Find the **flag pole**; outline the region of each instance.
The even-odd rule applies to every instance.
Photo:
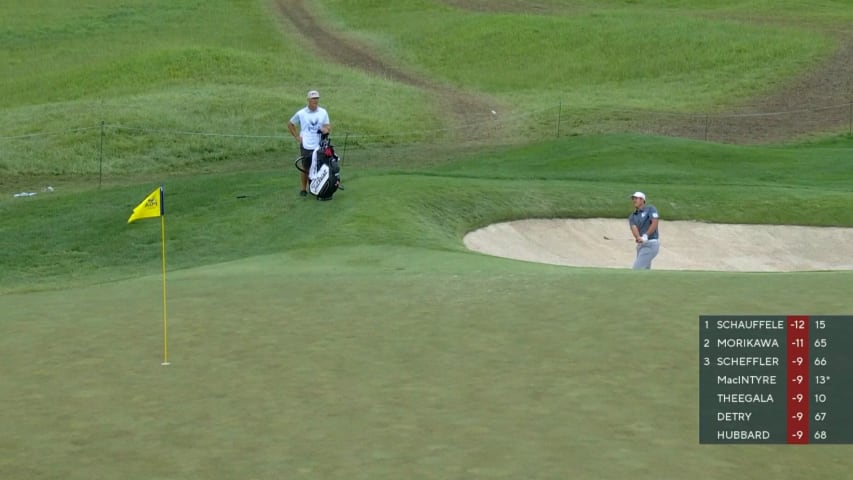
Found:
[[[164,342],[163,353],[163,361],[161,365],[166,366],[170,365],[168,358],[168,335],[166,285],[166,246],[165,223],[164,192],[162,185],[144,199],[141,203],[134,208],[132,213],[127,222],[129,224],[141,219],[161,217],[161,246],[162,268],[163,310],[163,338]]]
[[[165,215],[161,215],[161,222],[162,268],[163,305],[164,348],[163,353],[164,354],[163,361],[161,365],[166,366],[170,365],[168,358],[168,333],[167,310],[166,281],[166,258],[165,235]]]

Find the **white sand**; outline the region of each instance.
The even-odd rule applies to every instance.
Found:
[[[853,228],[784,226],[766,226],[669,221],[660,222],[661,250],[651,267],[656,270],[763,271],[853,270]],[[631,268],[635,253],[635,245],[626,220],[608,219],[570,219],[540,220],[532,219],[490,225],[465,235],[464,242],[469,249],[491,255],[542,263],[573,266],[617,268]]]

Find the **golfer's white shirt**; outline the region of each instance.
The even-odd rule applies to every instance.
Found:
[[[300,125],[300,134],[302,137],[302,147],[309,151],[319,147],[320,135],[318,132],[322,126],[330,123],[329,117],[327,111],[323,108],[318,106],[316,110],[312,111],[306,106],[295,113],[290,120],[291,123]]]

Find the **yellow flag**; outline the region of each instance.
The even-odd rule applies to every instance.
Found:
[[[140,219],[160,217],[164,215],[163,194],[163,187],[159,187],[146,197],[138,206],[134,208],[132,215],[128,218],[128,224]]]

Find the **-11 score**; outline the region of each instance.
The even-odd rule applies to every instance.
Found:
[[[826,348],[828,345],[828,340],[825,338],[814,339],[813,346],[816,348]],[[805,346],[805,340],[802,338],[797,338],[792,342],[792,346],[797,348],[801,348]]]

